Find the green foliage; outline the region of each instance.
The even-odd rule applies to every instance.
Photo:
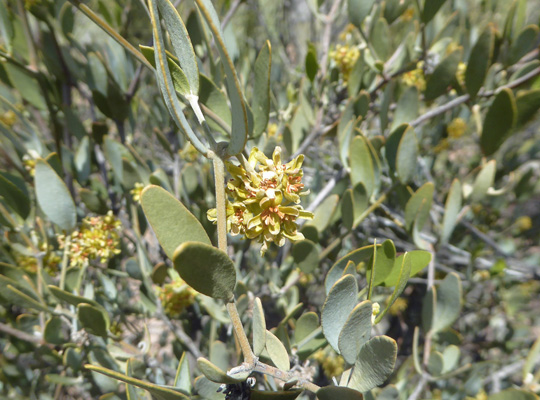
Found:
[[[540,89],[538,0],[367,0],[287,2],[262,0],[174,2],[170,0],[67,0],[0,0],[0,381],[0,398],[217,399],[396,399],[400,398],[537,399],[540,388],[537,300],[540,173],[538,169]]]

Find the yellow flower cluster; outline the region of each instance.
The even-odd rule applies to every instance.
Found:
[[[311,219],[313,214],[304,210],[300,204],[300,196],[306,195],[310,191],[302,191],[304,187],[302,183],[303,172],[301,168],[304,157],[300,155],[285,165],[281,163],[281,148],[276,146],[272,159],[267,158],[259,149],[253,148],[245,166],[238,166],[228,162],[227,169],[232,176],[227,185],[227,191],[233,201],[227,201],[227,230],[233,235],[241,234],[250,239],[258,239],[263,245],[261,249],[261,255],[265,254],[269,243],[274,242],[280,247],[284,245],[286,238],[295,241],[304,239],[303,233],[298,232],[296,222],[297,218]],[[217,209],[210,209],[207,214],[209,221],[217,221]]]
[[[457,117],[459,118],[455,118],[448,124],[447,128],[447,132],[450,139],[456,139],[460,137],[465,133],[467,126],[467,125],[464,119]]]
[[[461,62],[458,65],[456,73],[456,78],[460,85],[464,86],[465,84],[465,71],[466,73],[467,66],[465,63]]]
[[[342,356],[336,354],[330,347],[327,347],[319,350],[313,354],[312,358],[316,360],[321,366],[325,374],[329,378],[336,377],[342,374],[344,370],[345,362]]]
[[[348,81],[349,76],[357,60],[360,55],[360,50],[356,47],[352,47],[348,45],[340,45],[338,44],[334,50],[330,52],[330,56],[334,61],[337,65],[342,74],[344,81]]]
[[[17,120],[17,116],[11,109],[0,115],[0,122],[8,127],[12,127],[16,122]]]
[[[419,92],[423,92],[426,87],[426,82],[423,69],[423,60],[417,63],[416,69],[403,74],[402,78],[402,82],[407,86],[416,86]]]
[[[109,211],[106,216],[88,217],[84,218],[80,230],[72,232],[70,239],[68,251],[69,253],[71,266],[81,266],[88,265],[90,260],[99,259],[101,263],[105,263],[114,256],[120,253],[119,244],[120,240],[119,233],[121,226],[121,222]],[[64,248],[66,244],[66,237],[59,234],[58,239],[61,248]]]
[[[43,243],[39,246],[41,251],[46,252],[46,253],[43,257],[43,267],[46,272],[51,276],[55,274],[58,270],[61,262],[61,257],[54,251],[52,246],[47,247],[45,243]],[[36,257],[30,255],[26,255],[19,253],[15,253],[15,260],[18,266],[30,273],[37,273],[38,265],[38,261]]]
[[[130,192],[130,193],[132,196],[133,201],[136,203],[140,203],[141,195],[144,188],[145,187],[144,184],[138,182],[136,183],[135,183],[134,187]]]
[[[169,316],[173,318],[179,317],[181,313],[195,301],[196,292],[180,278],[179,278],[160,288],[158,288],[160,300],[165,313]]]

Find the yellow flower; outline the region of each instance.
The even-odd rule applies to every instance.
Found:
[[[522,232],[532,229],[532,221],[530,217],[528,216],[521,216],[516,220],[515,225],[521,233]]]
[[[281,164],[281,148],[276,146],[271,160],[256,148],[253,148],[247,161],[246,168],[227,162],[227,169],[232,177],[227,184],[227,192],[233,200],[227,202],[227,229],[233,235],[241,234],[250,239],[257,239],[262,243],[261,254],[265,253],[270,242],[274,242],[279,246],[284,246],[286,238],[295,241],[305,238],[297,229],[296,219],[301,218],[312,218],[313,214],[304,210],[300,204],[300,197],[306,195],[310,191],[303,191],[304,185],[301,181],[303,174],[302,168],[303,154],[297,157],[287,164]],[[210,209],[207,214],[208,219],[215,222],[217,218],[216,209]]]
[[[166,284],[161,288],[158,288],[159,293],[158,294],[165,312],[169,316],[175,318],[179,316],[189,306],[194,303],[196,292],[180,278],[177,278],[172,283]]]
[[[325,374],[328,378],[339,376],[344,370],[345,362],[342,356],[336,354],[331,348],[328,347],[324,349],[320,349],[316,352],[312,356],[322,367]]]
[[[360,50],[356,47],[351,47],[348,45],[337,45],[334,51],[330,52],[330,56],[334,61],[343,75],[343,80],[348,81],[349,76],[357,60],[360,55]]]
[[[138,182],[136,183],[135,183],[134,187],[130,192],[130,193],[132,196],[133,201],[137,203],[140,203],[140,199],[142,192],[144,188],[144,184]]]
[[[456,78],[460,85],[464,86],[465,82],[465,74],[467,67],[467,66],[465,63],[461,62],[458,65],[458,67],[456,73]]]
[[[17,116],[16,115],[11,109],[0,115],[0,123],[4,123],[7,127],[11,127],[15,124],[17,120]]]
[[[455,118],[448,124],[447,129],[448,136],[452,139],[456,139],[460,137],[465,133],[467,126],[466,122],[461,118]]]
[[[119,233],[121,226],[121,222],[109,211],[106,216],[91,217],[87,217],[83,219],[80,230],[74,232],[70,235],[70,239],[68,251],[69,253],[71,266],[81,266],[88,265],[90,260],[99,259],[101,263],[105,263],[116,255],[122,251],[119,248],[120,240]],[[66,243],[66,239],[64,235],[59,235],[58,239],[61,249],[65,247]]]
[[[419,91],[422,92],[426,89],[426,83],[423,68],[424,63],[421,61],[417,63],[416,69],[405,73],[402,77],[402,82],[407,86],[416,86]]]

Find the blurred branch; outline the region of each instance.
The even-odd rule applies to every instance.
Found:
[[[224,31],[226,27],[230,21],[241,4],[242,0],[235,0],[233,4],[231,6],[222,20],[222,28]]]
[[[72,5],[78,9],[90,19],[104,31],[115,40],[122,46],[127,50],[144,65],[151,70],[155,69],[152,66],[140,52],[124,38],[120,35],[109,25],[89,8],[89,7],[79,1],[81,0],[68,0]]]
[[[34,343],[40,345],[44,345],[48,347],[53,347],[45,342],[44,340],[39,337],[29,334],[23,331],[18,330],[4,323],[0,322],[0,331],[5,333],[16,338],[27,342]]]

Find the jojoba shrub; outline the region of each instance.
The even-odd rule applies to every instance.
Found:
[[[443,399],[534,400],[540,391],[539,341],[540,255],[540,118],[540,2],[536,0],[185,0],[0,0],[0,377],[1,399],[321,399]]]

